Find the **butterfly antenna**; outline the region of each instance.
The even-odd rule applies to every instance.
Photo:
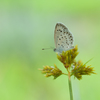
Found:
[[[55,49],[52,47],[48,48],[44,48],[41,50],[51,49]]]

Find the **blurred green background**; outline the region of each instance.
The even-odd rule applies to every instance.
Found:
[[[67,72],[66,71],[63,66],[58,60],[54,51],[50,50],[41,51],[42,48],[50,47],[54,47],[54,29],[57,22],[60,22],[66,25],[73,34],[74,36],[74,45],[78,45],[79,51],[79,55],[77,56],[77,60],[82,60],[84,63],[93,57],[95,58],[87,64],[93,66],[97,75],[85,76],[80,81],[72,77],[73,86],[73,90],[74,100],[99,100],[100,98],[100,60],[100,4],[100,0],[0,0],[0,100],[69,100],[69,93],[68,80],[66,76],[61,76],[55,80],[53,80],[53,77],[45,78],[38,69],[43,67],[43,65],[52,65],[56,64],[63,72]]]

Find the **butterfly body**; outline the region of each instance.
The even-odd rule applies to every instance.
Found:
[[[68,28],[64,25],[60,23],[57,23],[55,27],[54,36],[55,46],[56,48],[54,50],[55,52],[62,53],[62,51],[66,51],[74,48],[73,43],[73,34],[72,36],[71,32],[69,32]]]

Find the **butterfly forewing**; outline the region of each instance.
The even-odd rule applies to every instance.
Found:
[[[65,51],[71,48],[72,48],[73,42],[73,37],[71,33],[69,31],[67,27],[60,23],[57,23],[55,27],[54,36],[55,46],[57,50],[58,48],[58,52],[59,50],[64,51]]]

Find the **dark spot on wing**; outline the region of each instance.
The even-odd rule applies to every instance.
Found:
[[[65,35],[65,31],[63,34]]]
[[[61,38],[58,39],[61,40]]]
[[[67,41],[66,43],[68,45],[69,45]]]
[[[66,35],[68,34],[67,32]]]
[[[58,30],[56,30],[62,32],[62,30],[60,29]]]
[[[58,29],[56,30],[62,32],[62,30],[60,29]]]
[[[60,46],[65,47],[63,45]]]
[[[71,33],[67,34],[70,35],[70,34]]]
[[[70,38],[72,37],[71,35]]]
[[[63,37],[66,38],[66,36]]]
[[[69,32],[67,32],[66,35],[69,35]]]

